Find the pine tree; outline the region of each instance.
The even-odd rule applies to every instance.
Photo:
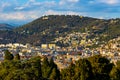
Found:
[[[109,76],[111,69],[112,71],[113,64],[111,63],[110,62],[107,58],[103,57],[100,55],[95,55],[97,56],[90,57],[89,60],[92,66],[92,71],[94,75],[94,79],[101,80],[102,77],[102,80],[109,80],[110,78],[110,76]]]
[[[49,78],[51,80],[58,80],[57,77],[56,69],[54,68],[53,68]]]
[[[56,75],[55,76],[55,80],[60,80],[60,71],[59,71],[57,66],[54,62],[53,58],[51,58],[49,63],[51,70],[50,69],[50,74],[49,79],[51,76],[52,74],[53,76],[53,70]]]
[[[92,80],[93,76],[92,69],[92,67],[90,63],[87,59],[82,59],[81,61],[82,63],[80,67],[81,69],[81,80]]]
[[[50,74],[50,70],[51,70],[49,63],[48,58],[45,56],[42,63],[42,76],[45,78],[49,78]]]
[[[3,53],[5,54],[4,59],[5,60],[13,60],[14,57],[13,54],[12,54],[7,50]]]
[[[17,53],[14,57],[15,60],[20,60],[20,55],[18,54]]]
[[[110,76],[112,80],[120,80],[120,61],[117,61],[116,65],[114,66],[110,73]]]

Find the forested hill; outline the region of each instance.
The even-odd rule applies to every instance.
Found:
[[[9,25],[10,24],[0,23],[0,30],[12,30],[13,28],[13,26]]]
[[[102,35],[104,34],[108,34],[107,35],[106,39],[110,38],[114,38],[115,37],[120,36],[120,19],[111,19],[107,20],[94,18],[89,17],[77,16],[71,15],[73,16],[67,15],[51,15],[47,16],[44,16],[33,21],[18,28],[17,28],[12,31],[0,31],[0,43],[7,43],[12,42],[12,43],[16,42],[23,43],[30,43],[34,45],[40,45],[42,43],[49,43],[53,41],[54,39],[55,38],[61,36],[65,36],[65,34],[68,34],[74,32],[85,32],[86,30],[86,29],[91,32],[90,33]]]

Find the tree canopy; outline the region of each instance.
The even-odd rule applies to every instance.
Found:
[[[88,58],[80,59],[74,63],[70,63],[70,64],[67,68],[63,69],[60,71],[57,66],[54,62],[54,58],[51,58],[49,59],[45,56],[41,62],[41,57],[34,57],[30,59],[26,60],[12,59],[11,61],[11,58],[3,61],[0,65],[0,79],[3,80],[120,80],[120,61],[118,61],[115,65],[112,63],[106,58],[100,55],[96,55]],[[7,51],[6,51],[7,54],[11,52]]]

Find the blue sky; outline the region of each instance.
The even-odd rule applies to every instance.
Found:
[[[92,17],[108,19],[109,18],[120,18],[120,0],[0,0],[0,23],[6,23],[23,24],[29,22],[42,16],[47,15],[63,15],[61,14],[70,15],[79,15]]]

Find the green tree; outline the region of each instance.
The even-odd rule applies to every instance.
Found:
[[[50,71],[50,75],[49,78],[51,78],[52,79],[52,77],[51,76],[54,74],[55,77],[53,78],[54,80],[60,80],[60,71],[58,69],[57,65],[54,62],[53,58],[50,59],[49,64],[51,69]],[[56,74],[56,75],[55,75]],[[55,78],[55,79],[54,78]]]
[[[86,59],[82,59],[81,62],[81,80],[92,80],[93,76],[92,69],[90,62]]]
[[[92,69],[92,67],[90,63],[87,59],[81,59],[77,61],[76,64],[71,63],[69,67],[65,69],[62,70],[61,73],[62,80],[92,80],[93,76]]]
[[[14,60],[20,60],[20,56],[21,55],[17,54],[14,56]]]
[[[5,54],[4,59],[5,60],[13,60],[14,57],[13,54],[12,54],[7,50],[3,53]]]
[[[111,69],[112,71],[113,64],[111,63],[110,62],[107,58],[100,56],[102,55],[97,55],[92,57],[91,57],[88,59],[91,63],[92,67],[92,71],[94,75],[94,79],[97,80],[102,80],[100,79],[105,80],[110,80],[110,76],[109,76]]]
[[[0,66],[0,79],[3,80],[41,80],[42,78],[41,66],[41,62],[40,57],[34,57],[36,58],[32,58],[29,60],[23,60],[25,61],[15,60],[9,61],[7,60],[1,63]]]
[[[38,80],[40,80],[42,77],[41,64],[41,58],[39,57],[35,57],[31,59],[30,62],[33,70],[36,77],[35,79]]]
[[[45,78],[49,78],[50,74],[50,70],[51,70],[49,63],[48,58],[45,56],[42,63],[42,76]]]
[[[52,57],[49,62],[49,63],[51,67],[51,68],[56,67],[58,66],[54,63],[54,61]]]
[[[57,66],[54,62],[53,58],[52,57],[49,61],[48,58],[45,56],[42,63],[42,69],[41,67],[42,73],[43,78],[49,79],[49,78],[53,80],[60,80],[60,71],[59,71]]]
[[[77,61],[75,67],[75,73],[76,71],[75,75],[75,79],[80,80],[92,80],[93,79],[93,75],[91,63],[86,59],[81,59]]]
[[[61,72],[61,76],[62,80],[75,80],[74,76],[75,78],[75,72],[76,74],[75,69],[75,65],[72,63],[71,63],[68,68],[62,70]]]
[[[118,61],[111,71],[110,73],[111,79],[112,80],[120,80],[120,61]]]
[[[56,71],[56,70],[57,69],[53,68],[51,73],[49,79],[54,80],[58,80],[58,79],[57,76],[58,78]]]

